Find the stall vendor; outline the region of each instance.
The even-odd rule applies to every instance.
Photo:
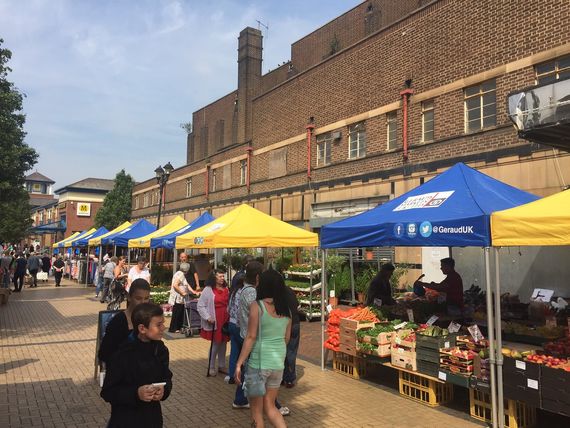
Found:
[[[395,269],[394,265],[390,263],[384,263],[378,273],[372,280],[367,291],[366,306],[370,306],[375,304],[375,299],[378,299],[382,301],[382,305],[393,305],[394,301],[392,297],[392,290],[390,280]]]
[[[427,283],[419,281],[423,276],[423,275],[416,281],[414,285],[418,285],[440,292],[446,293],[446,300],[448,307],[453,306],[462,310],[464,305],[463,296],[463,285],[461,276],[455,271],[455,261],[451,258],[445,258],[440,260],[441,270],[446,277],[442,282],[438,283],[433,282]]]

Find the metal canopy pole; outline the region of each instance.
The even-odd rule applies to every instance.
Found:
[[[85,282],[85,287],[89,286],[88,285],[89,266],[89,254],[90,248],[88,244],[87,249],[87,258],[86,256],[87,262],[87,268]]]
[[[325,338],[325,302],[327,286],[326,263],[327,250],[322,250],[321,253],[322,258],[321,263],[321,370],[325,370],[325,352],[324,348]]]
[[[489,247],[484,247],[485,264],[486,286],[487,323],[488,327],[489,353],[490,365],[490,380],[491,402],[491,410],[492,424],[493,428],[497,428],[497,396],[495,370],[496,362],[496,352],[493,317],[493,296],[491,286],[490,264]]]
[[[498,411],[499,428],[504,428],[504,415],[503,386],[503,369],[502,340],[502,334],[501,330],[502,326],[501,305],[500,278],[499,255],[499,248],[494,248],[495,258],[495,276],[496,280],[495,291],[495,322],[496,344],[496,356],[497,371]]]
[[[356,302],[355,295],[354,275],[353,254],[353,250],[354,249],[350,248],[349,257],[350,266],[350,270],[351,276],[350,275],[351,289],[351,304],[353,304]]]

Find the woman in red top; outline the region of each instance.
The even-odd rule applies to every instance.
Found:
[[[197,309],[201,317],[201,338],[213,341],[210,356],[210,376],[214,376],[219,372],[227,375],[225,355],[226,355],[226,346],[230,337],[222,333],[222,326],[229,321],[229,316],[227,308],[229,299],[229,292],[225,278],[225,273],[219,269],[215,269],[205,283],[205,286],[200,297],[197,305]],[[218,370],[215,369],[216,356],[218,360]]]

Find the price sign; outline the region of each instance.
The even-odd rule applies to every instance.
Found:
[[[524,361],[516,360],[515,365],[516,363],[516,368],[522,370],[526,370],[526,363]]]
[[[374,305],[380,307],[382,306],[382,300],[377,298],[374,298]]]
[[[446,381],[447,377],[447,374],[443,372],[439,371],[438,376],[439,379],[443,381]]]
[[[450,333],[455,333],[459,331],[461,327],[461,325],[452,321],[451,321],[448,327],[449,334]]]
[[[439,316],[433,315],[427,320],[426,324],[429,326],[433,325],[437,320]]]
[[[409,321],[410,322],[414,323],[414,314],[412,309],[407,309],[407,313]]]
[[[332,305],[328,304],[326,307],[327,312],[330,314],[333,309]]]
[[[476,343],[477,343],[484,339],[484,337],[479,328],[478,325],[475,324],[475,325],[468,327],[468,330]]]
[[[401,323],[394,326],[394,329],[397,330],[402,328],[408,323],[406,322],[405,321]]]
[[[534,389],[537,390],[539,389],[538,384],[538,380],[531,379],[527,379],[527,384],[528,388]]]

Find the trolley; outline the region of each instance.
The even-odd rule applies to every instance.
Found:
[[[184,299],[184,323],[180,333],[185,334],[186,337],[191,337],[195,335],[199,334],[201,327],[201,319],[199,314],[197,310],[197,305],[198,299],[194,299],[187,295]]]

